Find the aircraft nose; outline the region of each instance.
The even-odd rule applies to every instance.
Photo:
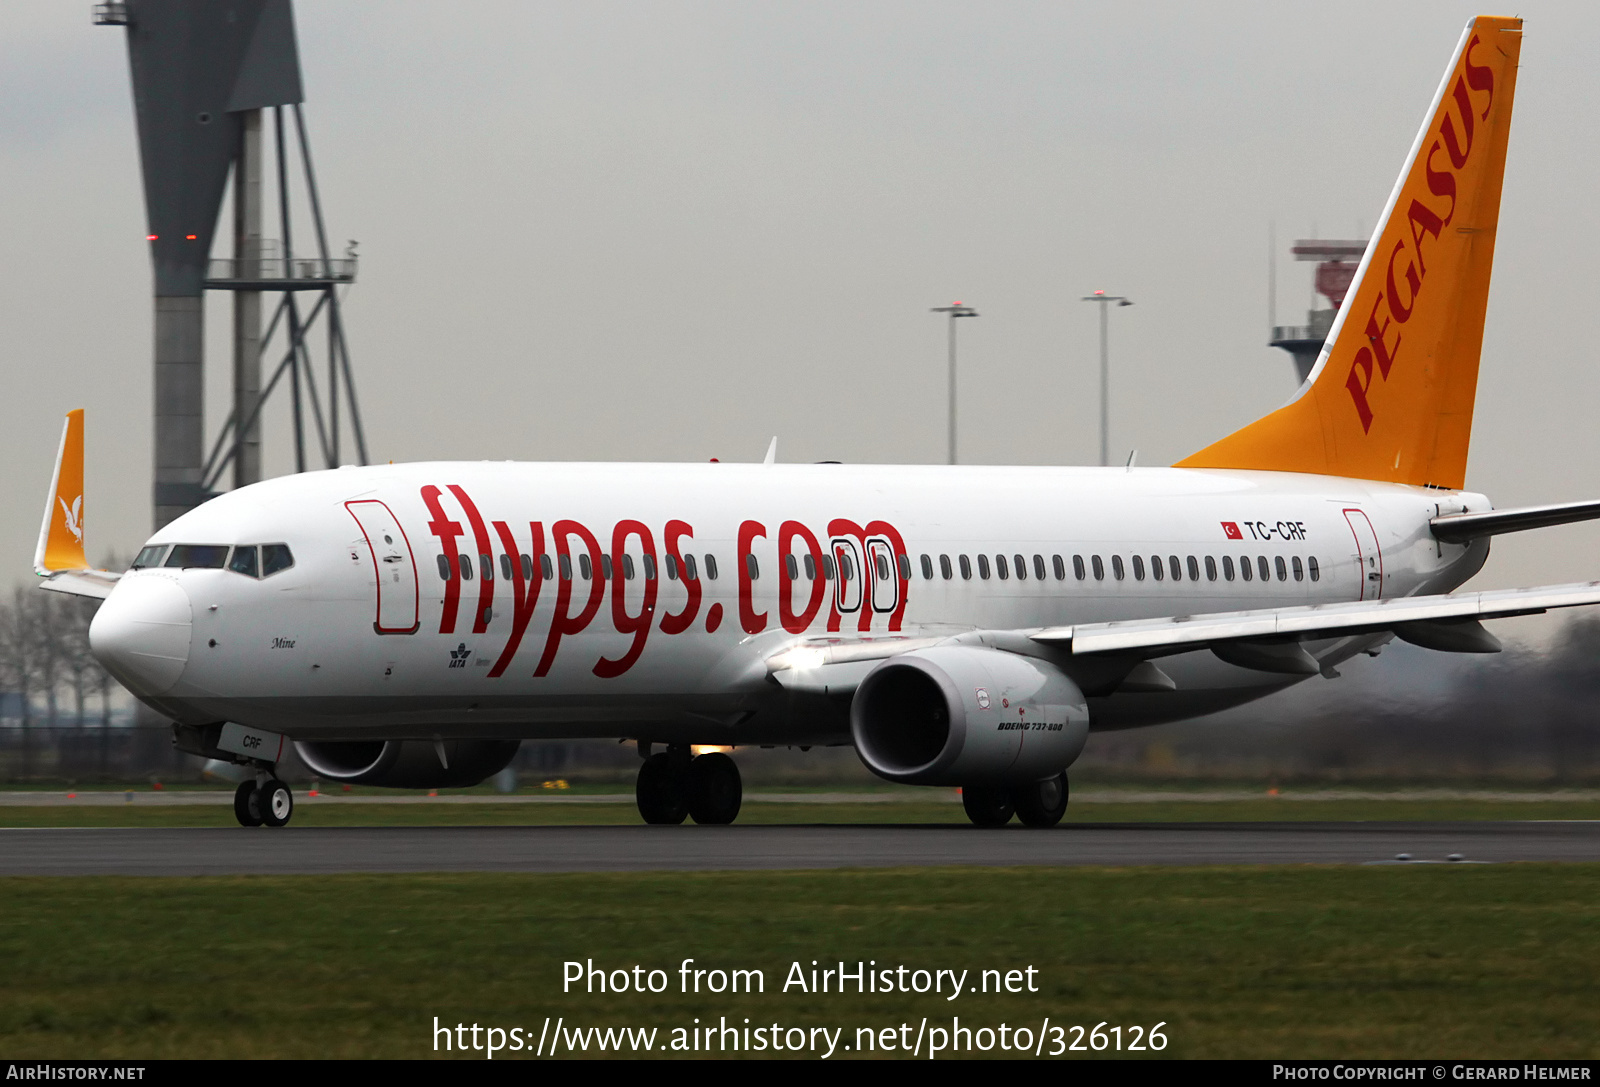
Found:
[[[91,624],[89,634],[91,650],[100,664],[133,693],[154,696],[166,693],[176,684],[189,659],[192,625],[191,602],[185,590],[170,577],[149,575],[123,579],[102,603]]]

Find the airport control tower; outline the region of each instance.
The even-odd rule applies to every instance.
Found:
[[[126,31],[143,180],[154,293],[154,526],[158,529],[212,496],[226,473],[236,488],[262,479],[261,412],[273,388],[284,385],[292,405],[296,471],[306,470],[308,438],[313,431],[326,467],[342,464],[341,413],[347,418],[357,463],[368,461],[341,318],[339,290],[354,282],[354,242],[339,257],[331,254],[306,133],[300,68],[291,0],[127,0],[95,4],[92,21]],[[203,421],[205,292],[228,291],[233,303],[232,410],[209,446]],[[231,180],[232,257],[212,258],[212,243]],[[310,243],[295,249],[291,208],[308,205],[313,226]],[[310,334],[320,318],[326,331],[325,364],[313,365]],[[263,331],[263,296],[278,296]],[[274,358],[265,384],[262,365],[270,350]],[[273,218],[279,237],[265,236]]]
[[[1311,308],[1305,326],[1273,326],[1269,346],[1282,348],[1292,355],[1299,383],[1304,383],[1314,365],[1368,243],[1364,240],[1299,240],[1291,247],[1291,255],[1299,262],[1317,262]],[[1328,308],[1317,308],[1318,295],[1327,300]]]

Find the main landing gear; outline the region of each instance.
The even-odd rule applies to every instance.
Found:
[[[246,780],[237,787],[234,799],[234,813],[241,826],[250,827],[260,826],[281,827],[287,824],[292,816],[294,804],[289,787],[263,770],[254,780]]]
[[[964,786],[962,792],[963,807],[972,823],[981,827],[1003,827],[1015,814],[1027,827],[1048,828],[1057,825],[1064,815],[1069,797],[1067,777],[1064,770],[1056,776],[1018,786]]]
[[[676,825],[691,817],[697,824],[731,824],[738,815],[742,801],[742,780],[735,761],[724,753],[714,751],[693,757],[687,744],[670,744],[665,752],[648,754],[649,745],[640,743],[645,757],[636,782],[636,802],[645,823]]]

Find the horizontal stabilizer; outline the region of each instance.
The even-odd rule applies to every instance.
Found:
[[[1429,522],[1433,535],[1442,542],[1461,543],[1494,535],[1562,525],[1600,518],[1600,500],[1577,502],[1470,513],[1447,514],[1434,518]]]

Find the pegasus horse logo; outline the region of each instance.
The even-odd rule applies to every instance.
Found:
[[[58,496],[58,500],[63,510],[65,525],[76,541],[81,546],[83,542],[83,531],[81,519],[83,496],[80,494],[69,508],[64,498]]]

